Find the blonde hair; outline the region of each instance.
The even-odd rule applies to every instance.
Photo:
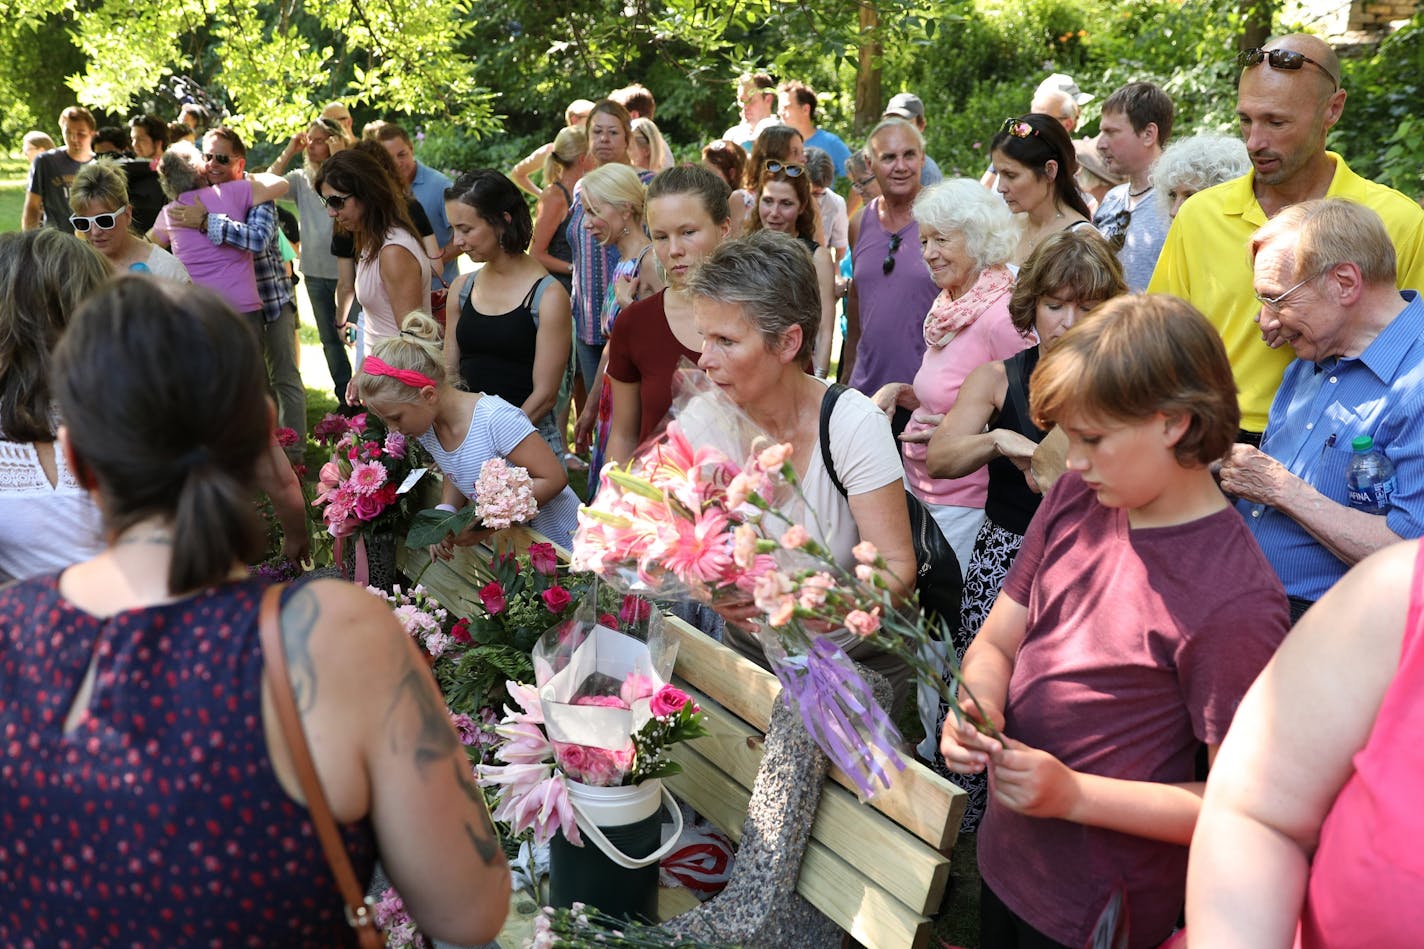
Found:
[[[589,171],[582,179],[583,192],[586,198],[601,204],[623,205],[641,221],[645,219],[646,189],[636,171],[629,165],[618,163],[610,163]]]
[[[69,191],[70,209],[77,213],[82,205],[93,202],[109,205],[116,212],[129,204],[126,175],[114,164],[105,161],[86,164],[76,173]]]
[[[642,138],[646,143],[649,150],[650,170],[657,171],[672,167],[674,160],[670,149],[656,125],[650,118],[638,117],[631,121],[632,139]]]
[[[430,378],[438,388],[446,384],[447,374],[443,354],[440,325],[429,315],[417,309],[402,319],[400,334],[379,340],[373,346],[370,354],[396,369],[418,372]],[[420,389],[388,376],[373,374],[362,368],[356,373],[357,391],[362,401],[378,400],[388,402],[418,402]]]
[[[560,130],[554,139],[551,149],[544,162],[542,173],[546,185],[553,183],[561,177],[565,169],[569,168],[589,150],[587,136],[583,128],[570,126]]]

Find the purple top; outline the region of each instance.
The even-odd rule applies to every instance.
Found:
[[[890,382],[911,383],[919,369],[924,352],[923,321],[939,291],[919,250],[918,224],[913,220],[897,232],[901,240],[894,255],[895,267],[887,276],[882,269],[889,252],[891,236],[879,222],[880,198],[873,199],[865,208],[852,255],[854,266],[853,277],[859,300],[860,335],[849,385],[871,396],[882,386]]]
[[[261,311],[262,305],[255,277],[253,253],[227,244],[214,245],[204,231],[173,225],[169,219],[169,204],[160,213],[155,229],[167,233],[173,252],[188,271],[192,280],[219,293],[240,313]],[[252,187],[250,181],[241,179],[184,193],[174,203],[191,207],[200,196],[210,214],[222,214],[235,221],[244,221],[252,203]]]

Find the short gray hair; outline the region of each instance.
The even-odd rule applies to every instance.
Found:
[[[918,144],[922,157],[925,152],[925,140],[922,132],[912,123],[900,117],[884,118],[874,126],[867,136],[864,151],[868,159],[873,161],[874,155],[873,141],[883,132],[892,128],[905,130],[912,135]]]
[[[940,234],[960,233],[963,237],[967,248],[981,269],[1005,263],[1009,260],[1018,242],[1021,229],[999,195],[984,188],[976,181],[966,178],[952,178],[922,190],[913,202],[913,216],[921,226]]]
[[[780,232],[762,229],[741,238],[722,243],[695,269],[687,287],[692,295],[720,303],[739,305],[746,320],[761,334],[768,349],[772,349],[792,326],[802,327],[802,341],[797,360],[808,358],[813,351],[821,317],[820,291],[811,254],[800,241]]]
[[[166,149],[160,161],[159,170],[160,183],[165,194],[172,200],[177,200],[181,194],[207,186],[207,182],[202,173],[203,162],[201,153],[195,145],[186,141],[179,141]]]
[[[1217,134],[1204,133],[1177,141],[1166,148],[1152,168],[1152,181],[1164,207],[1170,204],[1169,192],[1188,186],[1195,191],[1202,190],[1246,174],[1251,167],[1245,144],[1238,138]]]
[[[828,153],[820,148],[812,147],[805,147],[805,167],[812,183],[821,187],[829,187],[833,185],[835,176],[835,170],[834,165]]]

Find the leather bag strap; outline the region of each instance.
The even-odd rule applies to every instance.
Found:
[[[264,592],[260,610],[260,636],[267,681],[277,716],[321,846],[344,901],[346,921],[356,931],[361,949],[373,949],[385,945],[385,939],[376,926],[370,903],[358,882],[339,830],[328,804],[317,775],[289,676],[286,651],[280,634],[280,599],[286,584],[274,584]]]

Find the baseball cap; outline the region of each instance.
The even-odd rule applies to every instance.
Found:
[[[920,98],[912,93],[903,92],[893,96],[885,108],[883,115],[888,116],[892,115],[909,120],[924,117],[925,112],[923,104]]]
[[[1054,73],[1041,82],[1037,89],[1038,93],[1050,90],[1060,91],[1069,95],[1080,108],[1095,97],[1092,93],[1083,93],[1071,75]]]

